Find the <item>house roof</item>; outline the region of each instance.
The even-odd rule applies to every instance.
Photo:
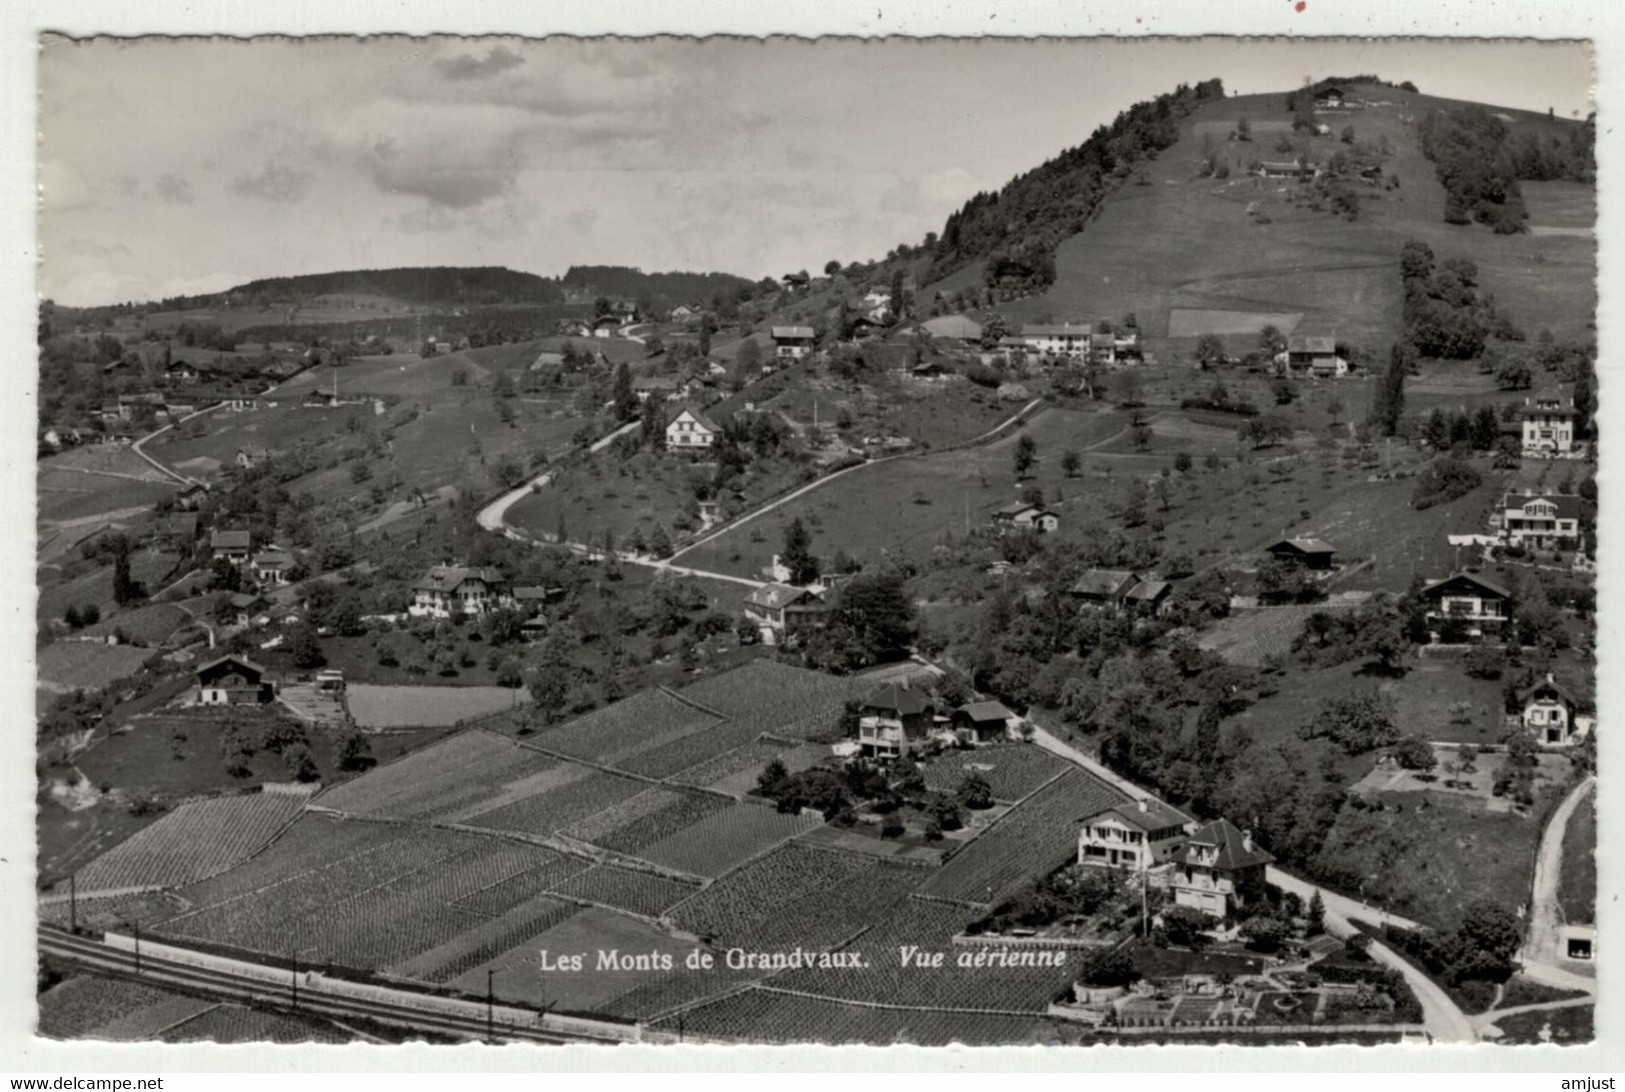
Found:
[[[1145,831],[1158,830],[1184,825],[1192,821],[1192,817],[1154,798],[1145,798],[1134,803],[1117,805],[1083,817],[1078,821],[1085,823],[1110,817],[1115,818],[1127,825]]]
[[[1171,589],[1171,583],[1164,581],[1142,581],[1134,586],[1126,595],[1127,599],[1150,602],[1154,602],[1159,599]]]
[[[815,337],[815,332],[811,326],[773,326],[771,330],[771,337],[776,340],[809,340]]]
[[[1308,169],[1306,165],[1297,161],[1262,161],[1259,165],[1261,169],[1268,171],[1303,171]]]
[[[808,598],[817,599],[817,595],[807,589],[784,584],[773,583],[753,589],[746,597],[746,602],[752,605],[772,609],[779,609]]]
[[[512,589],[512,595],[515,600],[520,602],[533,601],[545,601],[547,597],[547,588],[540,586],[517,586]]]
[[[1044,506],[1027,502],[1018,501],[997,508],[994,513],[995,518],[1006,519],[1013,519],[1026,512],[1043,513],[1048,511]]]
[[[1066,336],[1077,337],[1087,337],[1093,333],[1093,325],[1089,323],[1077,324],[1065,323],[1060,325],[1048,324],[1025,325],[1020,328],[1021,338]]]
[[[267,602],[262,596],[253,593],[239,592],[229,596],[228,601],[230,605],[239,609],[245,609]]]
[[[1134,573],[1126,571],[1097,569],[1090,569],[1081,575],[1070,589],[1072,594],[1095,597],[1109,597],[1121,594],[1137,581]]]
[[[199,519],[196,513],[182,513],[170,515],[161,521],[161,529],[165,533],[195,537],[198,527]]]
[[[963,714],[973,721],[978,722],[1007,721],[1016,715],[1001,703],[996,701],[969,702],[955,710],[955,714]]]
[[[677,377],[669,375],[653,375],[651,376],[640,376],[633,379],[630,383],[634,390],[674,390],[680,385]]]
[[[499,584],[502,580],[502,575],[499,570],[489,567],[477,568],[443,565],[432,566],[413,586],[414,591],[454,592],[465,581],[478,580],[488,584]]]
[[[1323,354],[1334,354],[1336,349],[1335,337],[1329,336],[1299,335],[1288,336],[1288,352]]]
[[[1582,501],[1578,495],[1550,493],[1551,494],[1508,494],[1503,503],[1504,510],[1513,511],[1520,511],[1530,502],[1543,501],[1552,505],[1556,510],[1556,517],[1566,519],[1579,519],[1581,512]]]
[[[252,564],[259,568],[285,568],[291,566],[294,562],[293,555],[286,551],[273,549],[260,552],[252,558]]]
[[[713,433],[720,432],[720,427],[702,410],[689,404],[679,408],[668,424],[674,423],[685,414],[689,416],[705,430]]]
[[[1227,820],[1221,818],[1198,829],[1180,851],[1172,858],[1177,863],[1195,863],[1193,850],[1199,847],[1218,847],[1217,859],[1205,866],[1225,871],[1274,862],[1273,856],[1254,844],[1248,847],[1246,835]]]
[[[1462,585],[1467,585],[1481,593],[1486,592],[1495,597],[1506,599],[1510,598],[1510,593],[1503,587],[1496,583],[1471,572],[1461,572],[1439,580],[1432,581],[1425,585],[1421,592],[1424,597],[1434,598],[1447,594]]]
[[[864,708],[891,711],[901,715],[913,715],[921,713],[929,708],[929,703],[921,692],[910,687],[888,684],[870,695],[863,703]]]
[[[1319,538],[1304,536],[1279,540],[1266,548],[1266,552],[1297,555],[1301,556],[1325,554],[1330,555],[1336,552],[1335,548]]]
[[[227,654],[197,667],[196,673],[200,675],[228,662],[233,662],[246,669],[260,675],[265,674],[265,668],[238,654]]]
[[[1549,416],[1554,415],[1573,415],[1577,412],[1573,406],[1572,399],[1564,396],[1558,389],[1544,389],[1529,397],[1521,411],[1524,415],[1540,414]]]
[[[251,545],[251,532],[244,530],[215,530],[211,536],[211,547],[215,549],[248,549]]]
[[[1517,699],[1519,703],[1525,703],[1543,691],[1549,691],[1555,694],[1572,706],[1578,707],[1581,703],[1576,695],[1549,675],[1520,693]]]

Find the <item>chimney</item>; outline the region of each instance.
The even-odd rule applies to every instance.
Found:
[[[1252,830],[1243,830],[1242,845],[1244,851],[1249,852],[1253,851],[1253,843]]]
[[[1142,814],[1148,812],[1148,804],[1146,798],[1141,798],[1137,801],[1138,809]]]

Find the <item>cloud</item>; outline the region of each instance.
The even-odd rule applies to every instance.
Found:
[[[160,176],[156,181],[155,189],[161,199],[168,203],[191,205],[195,200],[190,181],[177,174],[171,173]]]
[[[479,59],[469,54],[461,54],[434,62],[436,68],[445,80],[454,81],[481,80],[490,78],[524,63],[523,58],[505,46],[499,45],[490,51],[484,59]]]
[[[312,176],[309,172],[297,170],[275,160],[267,162],[262,170],[256,174],[239,176],[231,182],[232,191],[242,196],[278,203],[296,203],[303,199],[310,188]]]

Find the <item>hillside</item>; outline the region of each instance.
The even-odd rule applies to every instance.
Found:
[[[1389,87],[1354,89],[1367,105],[1316,118],[1332,129],[1325,135],[1300,138],[1292,152],[1279,142],[1293,135],[1285,93],[1204,101],[1179,123],[1179,136],[1164,152],[1141,163],[1136,181],[1110,192],[1085,228],[1062,241],[1055,252],[1055,282],[1042,294],[999,306],[1014,321],[1116,319],[1132,311],[1148,337],[1179,353],[1206,332],[1228,335],[1246,349],[1264,322],[1382,348],[1400,329],[1401,288],[1397,268],[1399,248],[1409,238],[1423,239],[1442,257],[1468,257],[1478,264],[1482,285],[1531,336],[1545,327],[1560,336],[1583,336],[1595,308],[1594,187],[1579,182],[1527,181],[1521,186],[1529,214],[1527,234],[1496,235],[1490,226],[1445,223],[1445,192],[1418,139],[1418,124],[1428,111],[1469,105]],[[1313,187],[1248,174],[1251,162],[1303,154],[1312,162],[1352,148],[1340,139],[1344,128],[1379,158],[1384,184],[1356,186],[1356,217],[1310,207],[1304,195]],[[1525,132],[1566,141],[1580,124],[1528,112],[1496,109],[1517,142]],[[980,272],[963,269],[923,290],[922,302],[982,284]],[[1250,143],[1228,139],[1244,117],[1252,130]],[[1204,174],[1209,155],[1216,174]]]

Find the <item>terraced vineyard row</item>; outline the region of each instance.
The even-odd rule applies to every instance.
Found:
[[[954,793],[969,775],[978,774],[989,782],[996,800],[1011,803],[1021,800],[1058,775],[1074,767],[1067,761],[1031,744],[1013,743],[964,751],[951,750],[920,766],[927,788],[937,791]]]
[[[559,896],[575,898],[649,917],[659,917],[698,891],[698,885],[649,873],[607,865],[598,865],[577,874],[552,889]]]
[[[300,797],[270,793],[253,794],[185,804],[98,858],[79,873],[76,885],[81,893],[145,886],[177,887],[201,880],[245,859],[267,844],[299,814],[305,801]]]
[[[316,801],[320,806],[349,814],[428,819],[445,818],[502,793],[504,786],[543,772],[556,764],[556,760],[517,745],[512,741],[481,730],[463,732],[373,771],[366,776],[323,793]]]
[[[712,878],[719,877],[752,857],[798,834],[823,824],[822,817],[783,814],[767,806],[742,802],[711,814],[698,822],[643,849],[638,855],[647,860],[675,870]]]

